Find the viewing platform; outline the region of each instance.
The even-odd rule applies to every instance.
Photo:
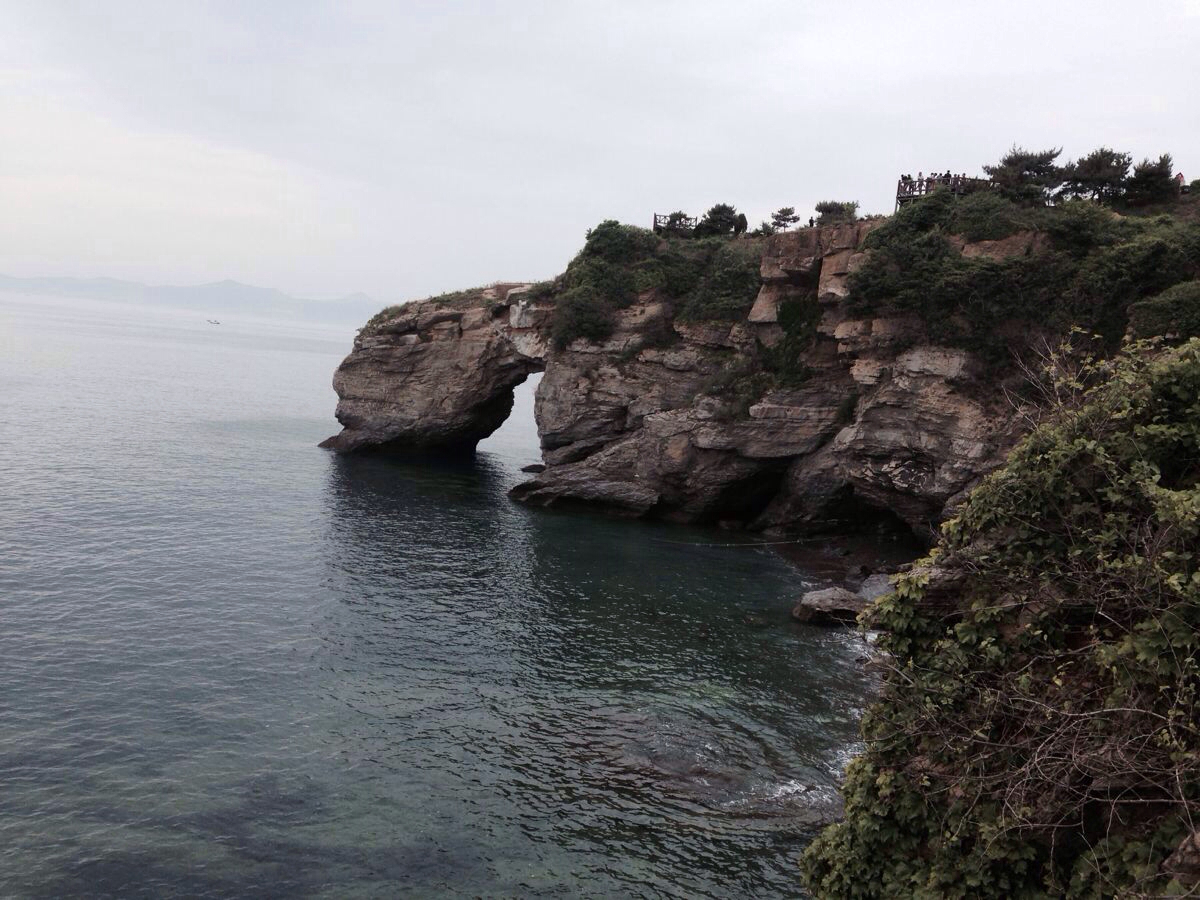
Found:
[[[653,217],[653,232],[657,234],[666,233],[677,233],[690,234],[696,227],[698,219],[677,213],[667,214],[659,214],[655,213]]]
[[[990,179],[968,177],[964,175],[932,175],[915,179],[908,176],[901,176],[897,183],[896,200],[896,210],[906,203],[939,191],[945,190],[956,196],[960,196],[982,190],[992,189],[993,183]]]

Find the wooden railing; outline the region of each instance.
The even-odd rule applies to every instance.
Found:
[[[903,204],[938,191],[947,191],[957,196],[978,191],[991,189],[993,184],[990,180],[959,175],[936,175],[915,179],[902,176],[897,182],[896,201],[897,210]]]
[[[668,214],[659,214],[655,213],[653,217],[653,229],[654,233],[671,232],[685,232],[689,233],[695,229],[698,219],[694,217],[682,216],[676,213]]]

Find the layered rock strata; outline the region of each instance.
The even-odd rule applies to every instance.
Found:
[[[334,378],[342,432],[324,443],[340,453],[375,448],[405,451],[466,452],[501,424],[511,407],[513,388],[534,371],[546,372],[536,392],[535,414],[546,469],[513,490],[515,499],[539,505],[581,504],[622,514],[784,531],[858,522],[874,516],[892,517],[927,535],[957,499],[997,462],[1016,437],[1012,409],[971,352],[932,343],[919,319],[856,315],[848,301],[848,276],[865,260],[863,241],[875,222],[785,232],[767,239],[761,262],[761,288],[750,312],[740,322],[681,321],[671,300],[651,289],[618,314],[612,336],[599,344],[579,338],[559,350],[548,340],[556,302],[553,291],[533,300],[526,285],[498,285],[450,303],[427,301],[405,305],[362,331]],[[815,335],[803,357],[808,376],[801,384],[741,397],[728,383],[785,337],[779,308],[790,300],[817,305]],[[1027,235],[1000,242],[959,245],[963,254],[997,256],[1038,252],[1037,242]]]

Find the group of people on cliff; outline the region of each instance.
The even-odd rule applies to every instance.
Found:
[[[914,196],[928,193],[940,187],[947,187],[956,192],[962,192],[970,180],[965,173],[955,174],[948,171],[942,173],[932,173],[927,177],[920,171],[915,179],[910,174],[901,175],[898,193],[903,196]]]

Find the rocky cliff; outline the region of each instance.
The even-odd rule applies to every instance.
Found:
[[[322,444],[337,451],[468,452],[508,416],[514,387],[535,371],[545,371],[536,395],[536,418],[546,469],[511,492],[517,500],[542,506],[580,504],[623,514],[785,531],[887,518],[927,535],[954,501],[998,462],[1015,438],[1012,408],[974,353],[932,341],[927,324],[912,316],[881,317],[854,312],[846,279],[865,260],[864,239],[878,222],[862,222],[730,241],[761,261],[744,309],[714,317],[695,312],[685,294],[643,277],[624,302],[612,305],[603,337],[565,339],[554,327],[566,297],[579,295],[570,278],[536,286],[507,284],[387,309],[362,330],[334,378],[342,432]],[[954,242],[956,253],[997,258],[1038,253],[1037,242],[1026,233],[1002,241]],[[639,277],[660,261],[671,242],[663,241],[634,266]]]

